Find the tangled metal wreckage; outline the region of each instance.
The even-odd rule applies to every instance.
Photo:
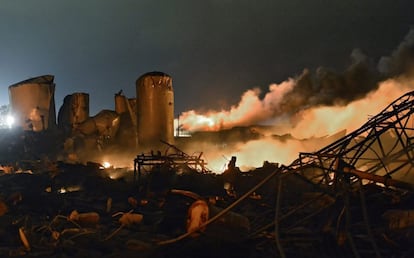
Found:
[[[263,167],[240,173],[233,158],[226,171],[221,175],[210,173],[200,155],[188,155],[173,145],[166,143],[168,151],[138,155],[134,161],[133,192],[124,181],[115,181],[116,186],[108,186],[95,196],[73,195],[71,199],[65,199],[65,206],[59,206],[59,215],[32,220],[30,228],[27,222],[29,216],[10,219],[19,230],[13,238],[18,240],[24,251],[6,253],[43,256],[60,254],[71,255],[81,255],[80,246],[85,246],[96,255],[111,257],[118,255],[127,257],[136,255],[138,250],[143,257],[230,257],[413,257],[414,227],[414,178],[413,174],[414,146],[414,91],[400,97],[378,114],[370,118],[362,127],[316,152],[300,154],[298,159],[287,167],[265,162]],[[0,221],[4,226],[7,204],[11,213],[19,198],[11,194],[0,208]],[[82,187],[97,190],[107,181],[98,181],[94,178],[92,183],[83,178]],[[63,175],[56,175],[52,181],[52,189],[61,189],[59,178]],[[75,213],[75,207],[79,210],[95,209],[91,212]],[[1,243],[0,253],[4,254],[5,243]],[[111,214],[114,209],[124,211]]]
[[[413,239],[413,201],[414,179],[413,174],[413,116],[414,92],[410,92],[393,102],[379,114],[370,118],[362,127],[339,140],[314,153],[303,153],[289,166],[277,170],[271,175],[277,178],[277,192],[274,210],[274,219],[254,233],[259,235],[266,231],[272,232],[274,246],[277,253],[282,257],[316,256],[373,257],[411,257],[414,251],[411,246]],[[285,182],[291,177],[303,181],[307,186],[298,191]],[[292,189],[294,194],[298,198],[292,198]]]
[[[235,192],[242,194],[223,210],[203,223],[199,228],[204,228],[218,220],[226,211],[233,210],[249,218],[249,231],[244,240],[254,243],[259,256],[302,257],[330,257],[334,255],[341,257],[412,257],[414,250],[411,246],[413,239],[414,214],[413,205],[414,177],[412,173],[413,168],[414,112],[414,92],[410,92],[395,101],[357,130],[314,153],[302,153],[290,166],[257,169],[248,173],[237,173],[233,181]],[[250,181],[257,181],[255,185],[249,189],[242,189]],[[138,156],[136,163],[139,168],[144,160]]]

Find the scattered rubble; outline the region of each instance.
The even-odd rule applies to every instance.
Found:
[[[413,138],[414,91],[401,97],[357,130],[314,153],[301,153],[298,159],[287,167],[265,161],[262,167],[242,172],[237,166],[237,156],[232,158],[223,174],[214,174],[208,169],[201,155],[188,155],[176,146],[165,142],[166,150],[139,154],[133,161],[134,169],[125,169],[122,174],[114,167],[104,168],[99,162],[73,163],[52,161],[43,155],[38,158],[13,160],[3,165],[0,177],[0,257],[82,257],[86,256],[109,257],[253,257],[413,257],[414,216]],[[36,146],[42,154],[47,152]]]

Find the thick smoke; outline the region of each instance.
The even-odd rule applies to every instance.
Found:
[[[270,85],[267,93],[260,99],[260,89],[248,90],[243,94],[239,103],[228,110],[212,111],[205,113],[198,113],[193,110],[182,113],[179,120],[184,129],[191,131],[214,131],[231,128],[237,126],[247,126],[261,124],[277,123],[287,118],[292,128],[300,122],[303,112],[316,108],[345,106],[352,102],[363,99],[369,94],[377,90],[381,82],[393,77],[401,76],[410,77],[414,74],[414,29],[411,29],[401,44],[387,57],[382,57],[377,65],[359,49],[353,50],[350,57],[351,61],[349,67],[340,73],[324,67],[320,67],[314,72],[306,69],[298,76],[287,80],[279,84]]]
[[[280,112],[292,115],[304,109],[321,106],[344,105],[354,100],[362,98],[369,92],[377,88],[377,84],[379,80],[379,74],[374,70],[367,57],[359,50],[354,50],[351,56],[352,64],[341,74],[340,74],[326,68],[318,68],[314,75],[309,70],[305,70],[297,79],[294,88],[284,96],[280,105]],[[276,116],[281,113],[275,113]]]
[[[239,103],[228,110],[212,111],[205,113],[198,113],[194,110],[183,113],[179,120],[183,128],[190,131],[219,131],[219,135],[229,131],[237,131],[235,127],[241,127],[263,124],[273,126],[269,127],[248,127],[254,129],[257,137],[248,137],[241,135],[238,141],[229,141],[224,138],[217,142],[200,139],[191,146],[185,146],[190,150],[203,151],[211,168],[217,172],[222,171],[226,163],[231,156],[238,156],[237,165],[245,169],[254,166],[259,166],[265,160],[281,163],[286,165],[296,159],[299,152],[312,152],[321,148],[363,125],[369,117],[378,113],[390,103],[405,93],[414,89],[414,30],[411,30],[400,45],[392,52],[390,56],[381,58],[377,65],[359,49],[353,50],[351,54],[351,62],[348,68],[341,73],[322,67],[313,72],[306,69],[298,76],[287,80],[279,84],[270,85],[268,90],[262,99],[259,88],[247,91],[243,94]],[[233,128],[233,130],[222,130]]]
[[[386,75],[388,77],[394,77],[398,76],[403,75],[407,77],[412,77],[414,74],[414,26],[406,36],[403,41],[393,52],[390,57],[384,57],[380,59],[378,66],[379,71]]]
[[[180,118],[180,121],[184,129],[192,131],[215,131],[240,126],[252,125],[261,123],[272,117],[277,113],[281,114],[280,105],[282,99],[295,85],[294,79],[291,79],[278,85],[274,84],[269,86],[269,90],[262,100],[259,96],[261,92],[258,88],[246,91],[242,96],[241,100],[237,106],[233,106],[230,110],[215,111],[211,111],[204,114],[200,114],[193,110],[183,113]]]

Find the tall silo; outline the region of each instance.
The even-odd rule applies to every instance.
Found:
[[[137,122],[138,144],[141,147],[156,147],[160,146],[161,140],[171,143],[174,141],[174,97],[172,83],[172,78],[167,74],[160,72],[151,72],[145,74],[138,78],[136,82],[137,102]]]
[[[122,89],[120,92],[116,93],[114,97],[115,101],[115,112],[119,114],[120,114],[124,113],[128,111],[127,103],[127,99],[122,93]]]
[[[87,93],[77,92],[79,93],[75,93],[68,95],[64,98],[63,104],[60,109],[58,115],[58,123],[59,127],[67,132],[71,132],[72,129],[77,125],[83,122],[89,118],[89,94]]]
[[[54,76],[50,75],[45,75],[43,76],[35,77],[9,86],[9,96],[12,116],[13,115],[17,126],[21,126],[25,130],[29,130],[37,132],[52,128],[56,126],[56,119],[54,95],[55,89]]]

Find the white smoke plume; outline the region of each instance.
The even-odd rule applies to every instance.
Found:
[[[196,131],[216,131],[231,128],[237,126],[247,126],[257,124],[267,120],[269,117],[273,117],[275,112],[280,112],[279,108],[282,99],[295,85],[294,79],[290,79],[278,85],[274,84],[269,86],[269,91],[263,99],[259,99],[260,91],[258,88],[246,91],[242,96],[240,101],[236,106],[232,106],[229,110],[215,111],[211,111],[204,114],[200,114],[193,110],[182,113],[180,117],[180,121],[185,130]]]
[[[380,112],[390,103],[405,93],[414,89],[414,30],[411,30],[403,41],[390,56],[381,58],[377,66],[359,49],[354,50],[351,55],[351,65],[340,74],[325,68],[319,68],[313,75],[309,70],[305,69],[302,74],[278,84],[272,84],[261,99],[259,89],[248,90],[243,94],[239,103],[228,110],[214,111],[200,113],[193,110],[182,113],[179,119],[183,129],[194,132],[199,131],[221,131],[232,128],[264,124],[274,126],[266,131],[259,131],[259,138],[246,139],[246,135],[239,135],[239,142],[226,145],[225,138],[220,146],[210,141],[194,143],[189,149],[196,149],[204,152],[211,167],[215,171],[222,171],[227,160],[232,156],[238,156],[238,166],[245,169],[249,167],[260,166],[264,160],[281,163],[286,165],[296,159],[299,152],[315,151],[363,125],[370,117]]]
[[[351,54],[351,65],[340,74],[323,67],[319,68],[313,73],[306,69],[298,77],[290,78],[282,83],[270,85],[263,98],[259,98],[261,93],[258,88],[246,91],[237,105],[232,106],[229,110],[213,111],[202,113],[192,110],[182,113],[179,120],[184,130],[192,131],[215,131],[232,128],[238,126],[249,126],[254,125],[286,122],[287,117],[290,128],[295,128],[297,123],[301,123],[301,118],[315,108],[327,107],[337,109],[355,101],[361,100],[374,93],[384,81],[403,76],[410,79],[414,74],[414,29],[407,34],[404,40],[389,57],[383,57],[377,66],[359,49],[355,49]]]

